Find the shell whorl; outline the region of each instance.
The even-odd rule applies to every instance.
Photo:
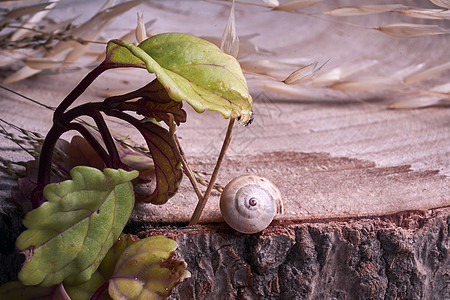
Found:
[[[220,207],[222,215],[226,222],[234,229],[243,233],[255,233],[264,230],[270,224],[274,217],[283,213],[284,209],[283,201],[280,193],[274,184],[267,179],[256,175],[243,175],[234,179],[225,187],[220,200]]]

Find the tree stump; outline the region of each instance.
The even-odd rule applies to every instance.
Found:
[[[261,233],[250,235],[240,234],[223,225],[210,225],[186,227],[152,227],[139,231],[138,236],[143,237],[161,234],[178,242],[178,253],[185,258],[193,277],[186,280],[177,287],[170,299],[448,299],[450,295],[449,278],[450,274],[449,241],[450,216],[448,208],[422,212],[409,212],[380,217],[297,222],[277,221]]]

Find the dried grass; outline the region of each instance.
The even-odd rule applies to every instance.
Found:
[[[391,35],[397,37],[416,37],[421,36],[432,35],[449,34],[450,31],[442,28],[437,25],[425,25],[421,24],[401,23],[394,24],[390,24],[377,27],[372,29],[378,30],[386,34]]]
[[[13,19],[15,18],[19,18],[28,15],[33,15],[40,12],[44,11],[48,11],[52,9],[58,1],[49,1],[51,2],[40,3],[28,6],[20,7],[11,10],[7,13],[6,13],[4,17]]]
[[[384,5],[374,5],[356,6],[352,6],[340,7],[329,11],[323,12],[328,15],[340,17],[357,16],[372,14],[386,12],[390,12],[394,10],[407,8],[401,4],[388,4]]]
[[[21,8],[11,11],[4,17],[9,18],[16,18],[21,17],[25,15],[31,14],[31,17],[21,24],[22,27],[28,28],[32,28],[40,22],[56,4],[60,0],[55,0],[44,3],[46,5],[34,5]],[[30,33],[29,30],[23,29],[17,29],[13,34],[10,39],[12,41],[16,41],[22,38]]]
[[[290,0],[274,8],[274,10],[285,11],[295,11],[300,10],[317,3],[322,1],[324,0]]]
[[[402,14],[409,17],[423,19],[429,19],[438,20],[440,19],[447,20],[450,18],[450,14],[449,10],[445,9],[421,9],[417,8],[411,9],[404,5],[400,4],[386,4],[384,5],[376,5],[354,6],[349,6],[337,8],[325,12],[323,13],[331,16],[342,17],[346,17],[366,15],[380,13],[389,12]]]
[[[450,11],[446,9],[398,9],[400,10],[395,10],[395,12],[400,13],[409,17],[423,19],[429,19],[436,20],[441,19],[446,20],[450,20]]]
[[[300,68],[297,70],[293,72],[285,79],[283,81],[285,84],[292,85],[307,81],[311,79],[317,71],[316,67],[317,69],[318,62],[314,62],[312,63]]]
[[[449,99],[444,99],[440,97],[420,96],[413,95],[411,98],[411,96],[401,101],[399,101],[389,106],[390,109],[410,109],[421,108],[440,105],[450,104],[448,100]]]
[[[431,0],[429,1],[436,5],[447,9],[450,9],[450,1],[448,0]]]
[[[90,47],[90,43],[98,38],[112,19],[118,16],[144,1],[142,0],[133,0],[110,7],[112,1],[107,1],[93,17],[81,25],[67,33],[74,38],[60,40],[53,46],[51,51],[45,53],[40,64],[33,64],[33,58],[28,58],[28,63],[22,68],[5,79],[2,84],[7,84],[25,79],[38,73],[42,70],[48,68],[60,67],[62,65],[54,62],[61,61],[67,64],[73,63],[80,57],[86,54]],[[31,16],[24,24],[29,24],[30,20],[34,20],[37,18],[43,18],[43,13],[47,14],[54,6],[47,6],[44,11],[40,11]],[[22,32],[25,28],[20,28],[12,34],[11,39],[15,36]],[[59,55],[66,51],[70,51],[61,58]],[[89,43],[83,43],[79,41],[92,41]],[[48,64],[42,64],[46,59]],[[26,30],[26,33],[30,33],[30,30]]]
[[[404,84],[411,84],[420,81],[428,79],[437,75],[445,71],[450,69],[450,61],[437,66],[432,67],[422,71],[415,73],[412,75],[405,77],[403,81]]]
[[[223,0],[215,3],[231,2],[230,13],[222,38],[211,36],[201,36],[219,46],[224,50],[239,59],[243,70],[247,74],[256,75],[260,86],[268,91],[296,98],[320,99],[342,97],[342,91],[347,95],[356,92],[370,93],[376,91],[388,90],[401,95],[406,89],[411,96],[390,106],[393,108],[411,108],[447,104],[449,97],[449,83],[427,88],[423,84],[417,89],[414,84],[439,76],[450,69],[450,62],[444,60],[440,65],[428,66],[423,63],[412,64],[389,74],[377,74],[371,71],[375,67],[383,67],[383,61],[376,59],[367,59],[346,65],[342,64],[327,71],[322,71],[323,64],[319,67],[319,63],[308,61],[304,58],[285,60],[266,50],[252,42],[253,38],[263,35],[264,31],[244,36],[238,36],[235,8],[243,9],[250,5],[266,9],[268,14],[276,10],[281,17],[283,13],[299,13],[324,21],[337,23],[368,31],[377,31],[395,38],[416,38],[424,36],[443,35],[450,33],[442,23],[433,24],[433,22],[444,22],[450,19],[449,0],[429,0],[440,8],[430,8],[410,7],[400,3],[375,5],[331,6],[322,5],[322,0],[267,0],[239,1]],[[48,2],[19,7],[6,13],[1,23],[14,30],[5,38],[16,41],[16,45],[26,46],[23,36],[48,35],[48,43],[34,49],[34,43],[27,49],[14,49],[8,46],[0,52],[0,66],[6,66],[22,60],[25,66],[4,80],[4,84],[25,79],[45,69],[57,69],[75,63],[80,66],[79,57],[96,55],[96,61],[102,60],[104,56],[103,52],[93,52],[91,47],[93,43],[116,37],[110,37],[100,40],[104,31],[112,20],[145,1],[143,0],[131,0],[113,6],[114,0],[107,0],[95,15],[84,23],[74,28],[69,27],[73,19],[52,24],[45,20],[45,15],[58,4],[58,0],[53,0]],[[419,23],[394,23],[368,27],[349,22],[354,17],[374,14],[378,13],[399,14],[412,20],[419,19]],[[143,14],[138,14],[137,27],[119,38],[132,42],[140,42],[155,33],[149,31],[156,19],[144,23]],[[33,24],[39,24],[39,30],[32,28]],[[314,13],[307,12],[310,7],[314,8]]]
[[[239,47],[239,39],[237,36],[235,21],[235,1],[233,0],[227,24],[223,33],[220,47],[225,53],[229,54],[234,57],[238,57]]]
[[[369,60],[367,61],[363,61],[353,65],[344,67],[337,67],[326,73],[319,75],[313,79],[311,83],[317,85],[323,85],[330,84],[341,81],[354,74],[360,72],[377,64],[379,62],[376,60]]]

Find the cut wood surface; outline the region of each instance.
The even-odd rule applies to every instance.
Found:
[[[325,104],[318,102],[283,101],[267,98],[262,102],[255,99],[255,122],[246,128],[235,125],[233,138],[226,158],[219,174],[218,183],[224,185],[234,177],[245,174],[256,174],[269,178],[279,187],[285,200],[286,212],[283,219],[305,219],[363,216],[394,213],[398,211],[430,209],[450,205],[449,159],[450,147],[449,110],[445,108],[432,108],[417,110],[387,110],[385,102],[375,103],[343,103]],[[177,132],[193,169],[202,172],[212,172],[228,122],[216,113],[197,114],[186,106],[188,113],[188,122],[180,127]],[[197,199],[189,182],[186,177],[177,193],[166,205],[158,206],[148,204],[138,205],[134,215],[135,220],[170,223],[177,222],[187,222],[195,207]],[[8,92],[1,91],[5,119],[19,126],[45,134],[51,124],[51,111],[27,102]],[[61,76],[49,75],[52,79],[41,77],[43,88],[34,93],[35,99],[44,99],[43,93],[47,94],[45,104],[57,105],[64,93],[54,91],[51,87],[72,86],[67,82],[68,74]],[[202,223],[221,221],[218,206],[219,192],[214,192],[201,219]],[[3,149],[4,156],[14,159],[26,158],[25,153],[6,151],[15,146],[5,142]],[[135,132],[113,122],[110,127],[124,134],[129,134],[139,141]],[[275,117],[258,112],[263,108],[269,113],[278,112]],[[15,89],[19,90],[26,84],[18,83]]]
[[[299,99],[272,93],[261,88],[261,79],[249,76],[249,87],[254,99],[255,122],[246,128],[235,125],[230,147],[218,179],[222,186],[238,175],[252,173],[267,177],[279,186],[285,200],[287,213],[282,218],[293,220],[390,214],[398,211],[431,209],[450,205],[450,110],[445,106],[411,110],[389,110],[388,106],[405,96],[413,95],[414,89],[401,94],[387,90],[345,94],[338,92],[319,98],[303,97]],[[271,53],[261,59],[306,62],[331,60],[322,68],[324,72],[340,66],[349,66],[362,61],[377,60],[376,66],[363,72],[363,76],[388,74],[422,63],[429,67],[441,64],[450,59],[450,54],[447,50],[449,35],[412,38],[396,38],[372,30],[336,23],[336,17],[326,21],[292,13],[268,12],[256,7],[240,6],[237,10],[237,24],[241,34],[262,33],[250,41]],[[190,163],[195,170],[211,173],[223,139],[228,122],[220,114],[212,112],[198,114],[185,104],[188,115],[188,122],[180,126],[177,132]],[[195,10],[197,6],[183,4],[176,9],[159,5],[139,6],[149,20],[153,15],[166,19],[158,24],[157,32],[181,31],[202,36],[220,36],[223,30],[229,7],[199,1],[202,10]],[[70,67],[55,73],[47,71],[35,77],[6,86],[46,105],[56,106],[84,76],[89,70]],[[2,119],[22,127],[45,135],[51,125],[52,111],[32,103],[5,90],[0,90]],[[186,177],[176,196],[163,206],[139,205],[135,211],[133,219],[152,222],[187,222],[195,207],[197,199]],[[149,82],[153,77],[144,71],[115,70],[103,74],[77,103],[100,100],[105,94],[135,89]],[[16,146],[2,137],[1,142],[1,156],[13,160],[28,160],[28,156]],[[214,192],[200,221],[204,223],[219,221],[218,194]],[[448,82],[449,70],[416,86],[423,89]],[[141,143],[136,132],[114,121],[109,123],[111,128]],[[381,20],[375,16],[365,17],[365,22],[392,22],[401,17],[388,13]],[[7,197],[14,182],[4,179],[2,198]],[[117,26],[127,26],[126,19],[133,23],[134,13],[125,14]],[[213,27],[205,10],[216,16]],[[114,30],[105,33],[112,38],[118,37]],[[188,23],[197,14],[195,25]],[[92,5],[82,1],[80,8]],[[1,206],[11,206],[3,200]],[[437,23],[446,26],[445,20]]]

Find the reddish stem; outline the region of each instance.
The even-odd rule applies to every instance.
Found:
[[[105,71],[113,67],[105,63],[102,63],[99,65],[84,77],[80,82],[66,97],[60,104],[55,111],[53,118],[53,120],[61,120],[62,116],[67,109],[87,88],[97,77]]]
[[[73,108],[60,116],[58,120],[54,120],[54,124],[48,133],[43,143],[40,156],[37,183],[38,187],[50,183],[51,166],[53,154],[53,150],[60,136],[65,132],[72,129],[78,130],[88,141],[102,158],[108,168],[117,168],[122,164],[115,144],[110,132],[99,110],[107,110],[102,103],[86,103],[86,104]],[[82,129],[82,125],[77,125],[71,122],[76,118],[85,115],[93,118],[101,134],[109,154],[107,154],[90,133],[86,129]],[[38,207],[43,201],[42,193],[35,192],[32,197],[32,202],[33,208]]]
[[[87,128],[81,124],[77,123],[72,123],[68,125],[69,130],[77,130],[87,141],[94,149],[101,158],[103,161],[106,167],[111,167],[111,159],[107,152],[105,150]]]
[[[108,279],[105,283],[100,286],[90,299],[91,300],[98,300],[106,289],[109,287],[109,281]]]

